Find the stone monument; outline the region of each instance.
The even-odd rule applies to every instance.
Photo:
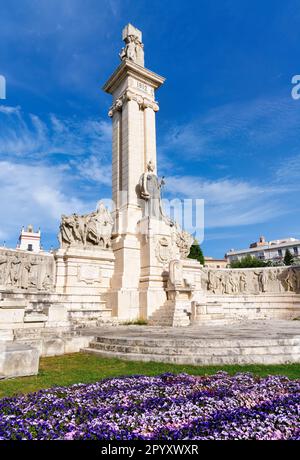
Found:
[[[121,33],[125,44],[120,53],[121,62],[104,86],[104,91],[112,96],[112,105],[109,112],[112,122],[112,195],[114,206],[110,212],[100,201],[95,211],[82,215],[74,213],[68,216],[62,215],[59,232],[60,248],[49,253],[0,248],[0,376],[10,377],[37,373],[39,355],[46,356],[74,352],[88,346],[92,337],[79,333],[83,327],[99,325],[104,322],[117,323],[127,320],[147,319],[149,324],[176,326],[198,325],[207,320],[266,319],[300,319],[300,267],[270,267],[254,269],[214,269],[201,267],[200,262],[187,258],[193,238],[166,215],[162,206],[161,189],[166,181],[158,176],[156,149],[155,118],[159,108],[154,94],[166,79],[144,67],[144,49],[141,32],[129,23]],[[96,347],[102,346],[96,341]]]
[[[157,177],[155,114],[159,109],[154,93],[163,83],[165,79],[144,67],[144,50],[141,31],[129,24],[124,28],[122,36],[126,47],[119,53],[122,62],[105,84],[103,89],[113,97],[113,103],[108,114],[112,118],[113,134],[112,191],[115,208],[113,215],[115,223],[112,235],[112,247],[115,257],[115,267],[111,285],[110,300],[113,315],[119,318],[133,319],[140,317],[146,318],[165,301],[166,295],[165,288],[168,263],[174,257],[180,257],[180,251],[177,243],[181,230],[163,214],[159,190],[164,182]]]
[[[105,296],[110,284],[110,280],[113,270],[114,258],[111,248],[111,239],[113,223],[113,219],[110,213],[103,203],[99,202],[95,211],[84,215],[73,214],[69,216],[62,216],[58,238],[61,248],[55,252],[56,270],[56,292],[65,296],[64,304],[67,308],[69,317],[74,321],[81,322],[108,316],[112,313],[107,309]]]

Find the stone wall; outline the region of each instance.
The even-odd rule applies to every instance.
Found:
[[[24,292],[53,291],[53,286],[55,269],[54,264],[54,258],[52,254],[46,253],[32,253],[25,251],[0,248],[0,290],[10,290],[15,289]]]
[[[192,314],[194,323],[212,319],[261,319],[265,318],[280,319],[293,319],[300,318],[300,266],[293,267],[275,267],[240,269],[215,269],[201,268],[195,280],[196,287]]]
[[[66,331],[78,324],[82,326],[96,324],[97,320],[110,318],[111,312],[107,307],[107,292],[110,287],[110,280],[113,272],[114,256],[110,249],[103,250],[99,248],[92,250],[76,248],[65,248],[52,253],[40,253],[36,254],[26,251],[6,249],[0,249],[0,340],[8,340],[12,339],[17,329],[28,330],[33,328],[37,331],[45,328],[49,330]]]

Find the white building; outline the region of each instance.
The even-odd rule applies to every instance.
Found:
[[[27,229],[22,228],[17,248],[23,250],[35,252],[40,252],[41,250],[41,234],[40,229],[36,232],[35,233],[32,225],[28,225]]]
[[[283,239],[268,241],[267,242],[262,235],[257,242],[250,244],[250,247],[246,249],[236,250],[232,249],[226,253],[225,257],[227,258],[229,263],[233,261],[239,260],[248,255],[250,255],[259,259],[267,261],[282,261],[288,248],[292,255],[296,258],[300,257],[300,240],[291,237]]]

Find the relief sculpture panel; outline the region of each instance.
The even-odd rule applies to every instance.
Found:
[[[202,284],[202,290],[215,294],[228,294],[232,295],[237,294],[274,293],[292,292],[300,294],[300,267],[296,266],[294,267],[261,268],[240,270],[236,269],[203,269]]]
[[[50,255],[35,254],[26,252],[2,249],[4,250],[0,250],[0,288],[7,289],[18,288],[24,290],[32,289],[49,291],[53,286],[53,276],[54,266],[53,259]]]

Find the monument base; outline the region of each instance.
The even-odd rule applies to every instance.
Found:
[[[109,289],[114,266],[114,256],[112,250],[91,249],[69,248],[67,249],[59,249],[54,255],[56,262],[56,293],[63,295],[63,303],[67,310],[69,320],[76,324],[87,324],[96,323],[99,318],[110,318],[111,312],[107,306],[106,295]]]

